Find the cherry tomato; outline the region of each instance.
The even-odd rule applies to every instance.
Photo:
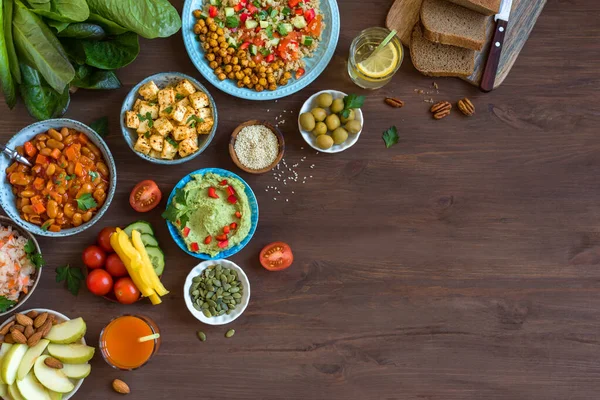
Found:
[[[140,292],[130,277],[126,277],[118,279],[114,286],[114,292],[117,299],[121,304],[131,304],[137,301],[140,297]]]
[[[144,180],[135,186],[130,195],[129,202],[133,209],[138,212],[147,212],[155,208],[159,204],[162,197],[162,194],[157,184],[151,180]]]
[[[307,33],[315,37],[319,37],[321,33],[322,27],[322,17],[321,15],[317,15],[308,25],[305,29]]]
[[[110,243],[110,236],[114,233],[116,229],[113,227],[107,227],[103,229],[102,229],[99,234],[97,238],[97,242],[100,247],[103,250],[108,253],[110,253],[114,252],[114,251]]]
[[[105,267],[108,273],[112,276],[117,278],[120,277],[127,276],[128,272],[124,264],[121,260],[118,255],[113,253],[108,256],[106,261],[106,265]]]
[[[279,271],[287,268],[291,266],[294,259],[293,254],[289,245],[282,242],[274,242],[264,247],[259,256],[261,265],[266,269],[272,271]]]
[[[106,253],[99,246],[93,245],[86,248],[83,253],[82,256],[83,261],[86,266],[92,269],[100,268],[104,266],[106,261]]]
[[[96,269],[89,272],[86,280],[86,284],[89,291],[98,296],[103,296],[110,292],[113,286],[113,280],[109,273],[102,269]]]

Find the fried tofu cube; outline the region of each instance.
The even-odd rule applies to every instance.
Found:
[[[199,118],[203,119],[212,118],[212,110],[209,108],[203,108],[199,110],[197,110],[196,114]]]
[[[161,158],[166,159],[173,159],[177,153],[177,148],[173,145],[167,140],[164,141],[163,149],[161,154]]]
[[[142,135],[140,136],[139,136],[134,147],[134,150],[144,154],[148,155],[152,149],[147,139]]]
[[[197,138],[195,137],[193,138],[189,138],[179,143],[178,150],[180,157],[186,157],[198,151],[198,145]]]
[[[191,107],[186,107],[186,112],[184,116],[180,122],[180,125],[185,125],[189,126],[195,123],[195,119],[193,118],[196,114],[196,111]]]
[[[174,109],[175,108],[171,105],[169,106],[159,106],[159,118],[171,118],[171,115]]]
[[[134,129],[138,129],[140,124],[140,121],[136,112],[132,111],[127,111],[126,114],[126,126],[129,128]]]
[[[143,102],[142,100],[138,98],[135,102],[133,106],[133,111],[138,112],[139,112],[140,107]]]
[[[190,102],[195,110],[199,110],[201,109],[209,106],[209,101],[208,97],[205,93],[201,92],[197,92],[192,94],[188,97]]]
[[[171,118],[178,123],[181,124],[185,117],[188,111],[186,106],[182,104],[177,103],[174,107],[173,111],[171,114]]]
[[[149,101],[151,100],[155,100],[157,97],[158,92],[159,94],[159,89],[157,86],[154,82],[155,81],[149,81],[149,82],[141,86],[138,92],[144,99]]]
[[[154,131],[164,137],[165,136],[169,134],[173,129],[174,128],[170,121],[166,118],[160,118],[155,121],[154,122]]]
[[[164,139],[161,135],[157,134],[154,134],[150,136],[149,141],[151,148],[159,152],[162,152],[163,148]]]
[[[144,121],[140,121],[140,123],[136,131],[138,134],[139,135],[143,135],[149,132],[150,132],[151,128],[150,127],[150,121],[148,120],[142,120]]]
[[[186,79],[181,80],[176,86],[175,90],[176,90],[177,94],[179,94],[186,97],[196,92],[196,90],[192,83],[188,80]]]
[[[158,103],[162,106],[168,106],[174,103],[175,101],[175,90],[171,87],[160,90],[158,93]]]
[[[204,118],[204,122],[197,124],[196,128],[199,135],[209,134],[212,129],[214,122],[213,118],[210,117],[205,119]]]
[[[161,158],[162,153],[155,150],[151,150],[149,154],[150,157],[155,158]]]
[[[193,136],[195,136],[195,129],[191,127],[185,125],[183,126],[179,126],[174,129],[172,133],[173,138],[178,142],[180,142],[189,138]]]
[[[147,118],[147,114],[150,113],[150,117],[153,121],[154,120],[158,118],[159,110],[159,106],[155,104],[151,104],[147,102],[141,102],[139,110],[139,114]]]
[[[178,105],[182,105],[186,107],[190,106],[190,101],[188,97],[185,98],[181,100],[176,103]]]

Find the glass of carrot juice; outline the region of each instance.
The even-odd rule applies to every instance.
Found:
[[[106,362],[114,368],[122,370],[134,370],[141,367],[147,363],[157,351],[160,345],[159,329],[155,322],[146,316],[125,314],[114,319],[103,329],[100,335],[99,345],[102,355]],[[140,341],[140,338],[147,338],[152,335],[157,336],[149,340]]]

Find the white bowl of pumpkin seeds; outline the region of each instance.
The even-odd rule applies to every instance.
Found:
[[[200,321],[209,325],[222,325],[227,324],[235,320],[245,311],[250,299],[250,283],[244,271],[237,264],[225,259],[204,261],[193,268],[188,275],[185,282],[183,292],[186,305],[191,314]]]

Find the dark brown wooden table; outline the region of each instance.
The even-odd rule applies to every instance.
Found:
[[[390,0],[342,0],[341,5],[342,31],[335,57],[323,75],[308,89],[276,103],[249,102],[233,98],[208,85],[218,105],[220,121],[216,138],[202,156],[179,167],[156,167],[133,155],[121,137],[118,119],[122,99],[135,83],[155,72],[178,70],[202,79],[187,57],[180,33],[167,40],[143,41],[139,59],[119,73],[125,87],[114,92],[76,92],[66,116],[88,123],[101,116],[110,116],[109,146],[118,165],[118,190],[110,208],[100,223],[76,237],[40,241],[47,262],[40,285],[26,306],[50,308],[87,319],[89,343],[96,344],[103,325],[121,313],[144,313],[157,321],[164,336],[159,354],[142,370],[126,373],[111,369],[97,353],[91,371],[76,399],[118,398],[109,386],[113,378],[121,378],[132,387],[131,399],[333,399],[504,400],[597,399],[600,388],[600,195],[599,76],[600,4],[593,0],[549,1],[508,80],[494,93],[485,94],[457,79],[430,79],[417,74],[408,58],[391,84],[378,92],[363,92],[351,83],[344,69],[351,40],[363,28],[383,24]],[[184,306],[182,287],[185,276],[197,261],[176,248],[157,210],[146,215],[137,214],[128,206],[128,193],[135,183],[148,177],[157,181],[166,195],[184,174],[203,167],[219,167],[236,171],[253,186],[260,204],[260,224],[255,238],[233,260],[244,268],[252,283],[252,300],[244,315],[228,327],[206,327],[194,319]],[[109,303],[88,293],[84,287],[76,298],[54,280],[57,265],[81,265],[80,254],[102,227],[129,223],[140,218],[151,220],[168,258],[164,283],[172,293],[156,308],[145,302],[130,307]],[[365,131],[354,148],[338,155],[314,154],[297,132],[295,113],[310,94],[328,88],[367,94]],[[255,118],[274,119],[283,115],[288,164],[306,159],[297,169],[308,181],[287,187],[275,196],[264,188],[275,184],[272,175],[252,176],[236,170],[227,152],[228,137],[238,123]],[[258,253],[264,245],[278,239],[292,244],[296,263],[286,272],[269,273],[258,265]],[[469,120],[456,112],[443,121],[432,121],[424,97],[454,102],[467,95],[477,107],[477,115]],[[2,142],[32,121],[21,104],[11,113],[2,102],[0,136]],[[399,128],[400,144],[386,150],[380,134],[393,124]],[[387,94],[403,99],[407,106],[397,111],[382,104]],[[439,84],[439,94],[422,96],[414,90],[431,91],[433,80]],[[201,328],[209,338],[202,344],[194,334]],[[229,327],[238,331],[231,340],[222,336]]]

